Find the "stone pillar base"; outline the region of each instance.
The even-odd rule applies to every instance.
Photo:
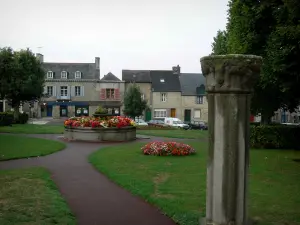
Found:
[[[258,221],[254,220],[249,218],[246,222],[245,224],[237,224],[233,221],[226,224],[219,224],[212,222],[208,223],[205,217],[201,218],[200,217],[199,224],[200,225],[257,225],[258,223]]]

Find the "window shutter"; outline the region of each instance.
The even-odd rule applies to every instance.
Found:
[[[70,96],[70,86],[67,86],[67,96]]]
[[[105,99],[105,90],[103,87],[100,92],[100,99],[103,100]]]
[[[71,86],[71,96],[75,96],[75,86]]]
[[[44,86],[44,94],[47,94],[47,86]]]
[[[84,86],[81,86],[81,96],[84,96]]]
[[[115,89],[115,99],[119,100],[120,98],[120,90],[119,89]]]
[[[56,86],[53,86],[53,96],[56,96],[57,95],[56,90]]]

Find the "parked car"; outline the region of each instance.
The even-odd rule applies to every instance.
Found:
[[[206,123],[202,121],[193,121],[189,123],[188,122],[189,128],[189,129],[198,130],[208,130],[208,127]]]
[[[189,125],[184,123],[179,119],[178,118],[166,117],[164,121],[164,123],[170,126],[176,127],[184,129],[189,129]]]
[[[136,124],[140,126],[148,126],[148,122],[147,124],[143,119],[136,118],[135,121]]]
[[[168,126],[163,122],[165,121],[159,120],[150,120],[148,123],[148,125],[155,125]]]

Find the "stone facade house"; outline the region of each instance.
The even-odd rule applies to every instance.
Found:
[[[37,53],[37,56],[42,63],[42,65],[45,71],[45,82],[44,91],[49,97],[41,99],[37,108],[37,113],[38,117],[51,117],[55,118],[76,116],[91,115],[94,113],[94,109],[100,104],[100,97],[97,93],[96,88],[100,78],[100,58],[95,56],[95,62],[91,63],[66,63],[44,62],[43,55]]]
[[[208,121],[208,106],[207,99],[205,93],[205,78],[202,74],[198,73],[180,73],[179,77],[181,88],[181,104],[182,110],[181,115],[183,115],[183,121],[189,122],[194,121]]]
[[[152,84],[150,74],[150,70],[122,70],[122,79],[125,83],[125,91],[126,91],[130,84],[133,83],[137,84],[139,86],[142,93],[142,98],[146,100],[148,104],[149,108],[152,108],[152,90],[151,92]],[[152,111],[147,109],[144,113],[143,118],[147,121],[151,120],[152,118]]]
[[[109,73],[103,77],[99,82],[97,82],[96,90],[97,94],[100,98],[100,105],[104,108],[108,109],[108,113],[110,114],[121,115],[122,113],[123,98],[125,90],[125,82],[120,80],[120,79],[113,74]],[[96,108],[95,106],[94,110],[95,112]]]

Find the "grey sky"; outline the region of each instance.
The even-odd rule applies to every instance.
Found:
[[[0,0],[0,28],[1,32],[0,39],[0,47],[9,46],[16,49],[29,47],[33,52],[38,52],[38,47],[42,46],[40,51],[44,56],[45,61],[52,62],[93,62],[95,56],[100,56],[101,76],[110,71],[121,78],[121,69],[169,69],[179,63],[182,72],[201,72],[199,61],[200,57],[207,55],[211,52],[211,43],[218,29],[224,29],[226,22],[228,0],[153,0],[149,1],[143,0],[87,0],[83,1],[67,0]]]

